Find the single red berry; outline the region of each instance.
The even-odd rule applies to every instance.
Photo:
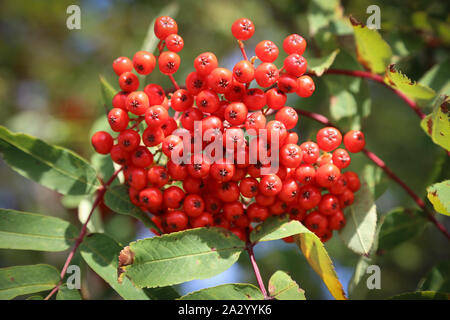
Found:
[[[128,163],[130,158],[130,154],[124,151],[123,151],[117,144],[113,146],[110,152],[111,159],[116,163],[122,165],[124,165]]]
[[[286,94],[281,90],[277,88],[273,88],[269,90],[265,93],[265,94],[267,101],[267,106],[272,109],[277,110],[281,108],[285,105],[287,98]]]
[[[222,202],[215,196],[211,195],[207,195],[204,197],[205,207],[205,211],[209,212],[213,214],[217,214],[221,211],[222,207]]]
[[[314,211],[307,215],[305,219],[304,218],[304,223],[306,227],[320,237],[324,235],[328,230],[328,221],[326,217],[321,214],[317,211]]]
[[[271,215],[280,215],[286,212],[286,211],[288,207],[287,203],[283,201],[278,199],[279,200],[276,200],[274,204],[273,204],[269,207],[269,211]],[[281,196],[281,193],[280,194]]]
[[[318,206],[318,209],[321,214],[329,216],[335,214],[340,208],[339,203],[339,199],[335,196],[331,194],[326,194],[324,195],[323,195],[320,202]]]
[[[239,201],[235,201],[233,202],[229,202],[224,204],[223,210],[223,214],[226,219],[231,222],[235,221],[236,220],[241,217],[244,213],[244,209],[243,204]]]
[[[276,175],[274,174],[269,174],[271,175],[266,175],[262,177],[259,185],[259,189],[260,193],[266,196],[274,196],[281,192],[282,186],[282,182],[280,178]]]
[[[226,92],[225,93],[225,99],[231,102],[235,102],[242,101],[246,93],[246,88],[244,84],[236,81],[234,78],[231,84],[230,89]]]
[[[163,191],[163,199],[164,205],[168,208],[175,209],[180,207],[182,203],[185,196],[185,195],[184,191],[180,188],[176,186],[170,186],[170,187]]]
[[[227,92],[230,90],[233,78],[233,73],[229,70],[225,68],[216,68],[211,71],[207,78],[208,86],[208,87],[218,93],[222,93],[222,94]]]
[[[351,171],[348,171],[344,173],[344,175],[347,179],[347,185],[350,190],[354,192],[358,191],[360,188],[360,181],[358,176],[355,172]]]
[[[303,155],[303,161],[307,164],[313,164],[316,162],[320,155],[320,151],[319,147],[316,143],[309,141],[301,144],[300,147],[302,149]]]
[[[119,76],[125,72],[129,72],[132,71],[133,67],[133,65],[130,59],[126,57],[118,57],[118,58],[114,60],[112,66],[115,73]]]
[[[216,193],[219,199],[224,202],[231,202],[238,201],[240,195],[239,188],[236,182],[231,181],[227,181],[220,184],[218,188]]]
[[[218,67],[218,61],[215,55],[211,52],[205,52],[196,57],[194,61],[194,67],[200,77],[205,77],[209,75],[212,71]]]
[[[233,164],[224,159],[221,160],[217,161],[211,165],[210,172],[210,176],[214,179],[218,181],[224,182],[229,181],[231,180],[234,174],[235,169]]]
[[[292,220],[296,220],[302,222],[306,216],[306,210],[305,210],[298,204],[291,204],[288,208],[286,212],[287,212]]]
[[[264,92],[264,91],[258,88],[254,88],[247,90],[243,100],[244,103],[250,111],[254,111],[262,109],[266,104],[266,96]]]
[[[338,210],[337,212],[332,215],[328,217],[328,225],[330,229],[334,230],[338,230],[342,229],[345,225],[346,223],[346,219],[344,215],[341,210]]]
[[[175,73],[178,69],[180,65],[180,58],[178,54],[174,52],[170,51],[165,51],[163,52],[162,52],[158,59],[159,68],[162,73],[168,75]]]
[[[161,166],[153,166],[148,170],[147,177],[148,182],[154,187],[160,188],[167,184],[169,180],[169,175],[166,168]]]
[[[240,102],[234,102],[236,103],[231,103],[225,108],[224,115],[225,119],[233,126],[243,124],[246,120],[248,112],[248,110],[245,104]]]
[[[259,205],[256,203],[251,203],[247,209],[247,215],[249,220],[253,222],[259,222],[263,221],[267,219],[269,215],[269,212],[267,208]]]
[[[245,139],[244,132],[241,128],[235,127],[229,127],[223,134],[223,143],[226,150],[231,150],[238,151],[238,152],[243,149],[241,148],[245,143]]]
[[[256,68],[255,73],[255,79],[259,86],[266,88],[272,86],[279,78],[279,71],[277,67],[273,64],[264,62],[265,63],[262,63]]]
[[[337,181],[329,188],[328,189],[331,194],[336,195],[342,194],[348,186],[348,180],[345,174],[341,174]]]
[[[244,229],[236,227],[234,227],[229,230],[235,235],[242,241],[247,241],[247,237],[246,232]]]
[[[211,115],[213,116],[204,117],[201,121],[202,127],[202,136],[204,141],[215,141],[215,139],[221,136],[222,136],[223,128],[223,123],[222,121],[219,117]]]
[[[250,61],[246,60],[242,60],[235,65],[233,69],[233,75],[236,80],[241,83],[248,83],[252,81],[254,79],[255,69],[253,65]]]
[[[241,193],[244,197],[251,198],[252,198],[258,194],[259,188],[259,186],[258,188],[259,183],[256,179],[251,177],[247,177],[247,178],[242,179],[239,184],[239,188]]]
[[[122,150],[123,149],[126,152],[130,152],[132,151],[139,146],[141,139],[139,133],[134,130],[130,129],[128,129],[121,132],[118,137],[118,144]]]
[[[288,74],[282,74],[279,78],[277,84],[278,88],[282,91],[286,93],[289,93],[296,92],[298,88],[298,84],[297,79],[295,76]]]
[[[163,217],[162,225],[165,231],[170,232],[182,231],[183,230],[188,226],[188,218],[186,214],[182,211],[171,211],[166,213]]]
[[[283,44],[283,48],[284,50],[287,54],[291,54],[295,53],[301,55],[304,53],[307,44],[304,38],[297,34],[291,34],[284,39]]]
[[[135,149],[131,155],[131,161],[134,166],[139,167],[146,167],[150,166],[153,162],[153,154],[144,146],[140,146]]]
[[[210,113],[214,113],[218,109],[220,105],[220,101],[218,95],[215,91],[209,89],[199,92],[195,99],[198,109],[202,111],[200,112]]]
[[[162,125],[168,121],[169,117],[168,111],[163,107],[158,105],[150,107],[146,110],[145,115],[145,121],[149,128],[157,128],[162,126]]]
[[[178,127],[178,125],[176,121],[173,118],[169,117],[168,121],[161,126],[160,128],[163,130],[164,136],[168,136],[172,134]]]
[[[255,29],[254,25],[252,21],[246,18],[240,18],[235,21],[232,25],[231,30],[234,37],[238,40],[246,40],[250,39],[253,35],[255,31]]]
[[[365,145],[365,139],[364,135],[361,131],[355,130],[351,130],[344,135],[344,144],[346,148],[349,152],[355,153],[359,152],[364,149]]]
[[[214,225],[214,220],[213,216],[209,213],[208,212],[204,212],[198,216],[194,217],[190,219],[190,223],[192,228],[209,227]]]
[[[291,107],[284,107],[277,111],[277,112],[275,116],[275,119],[283,123],[285,126],[287,130],[293,129],[296,125],[298,121],[298,115],[296,111]]]
[[[163,129],[161,127],[153,128],[149,127],[144,130],[144,131],[142,135],[142,139],[144,144],[148,147],[153,147],[158,145],[163,141],[165,137]]]
[[[353,204],[354,200],[354,192],[347,188],[342,194],[338,195],[340,207],[343,209]]]
[[[286,139],[284,140],[284,144],[297,144],[299,139],[299,137],[297,133],[295,132],[288,132]]]
[[[107,132],[103,131],[98,131],[92,136],[91,141],[92,145],[97,153],[102,154],[109,154],[113,146],[114,141],[113,140],[112,136]]]
[[[165,93],[163,89],[160,85],[156,84],[149,84],[145,86],[144,91],[148,97],[150,106],[163,104],[165,97]]]
[[[184,46],[184,41],[182,37],[180,35],[176,34],[171,34],[165,39],[166,45],[169,51],[176,52],[176,53],[182,50]]]
[[[203,113],[200,109],[196,108],[191,108],[183,112],[181,119],[181,123],[183,127],[184,128],[191,131],[194,130],[194,125],[195,121],[199,121],[203,119]]]
[[[255,48],[255,53],[256,55],[260,60],[264,62],[268,62],[272,63],[273,62],[277,59],[279,52],[278,48],[272,41],[268,40],[265,40],[258,43]]]
[[[279,157],[281,164],[287,168],[296,168],[300,165],[302,160],[303,154],[300,147],[298,145],[294,144],[286,144],[281,147],[280,151],[280,155]]]
[[[315,176],[316,172],[315,168],[311,165],[307,164],[304,164],[300,166],[295,170],[295,176],[297,180],[298,181],[302,184],[304,184],[313,183],[315,180]]]
[[[204,212],[205,206],[203,199],[200,195],[196,194],[188,194],[184,200],[183,204],[183,208],[186,213],[189,217],[195,217],[200,215]]]
[[[317,142],[317,143],[320,149],[324,151],[329,152],[335,149],[341,144],[342,140],[342,136],[340,132],[336,128],[332,127],[326,127],[321,129],[317,132],[316,138]]]
[[[266,124],[266,117],[262,114],[263,113],[259,111],[253,113],[248,116],[245,122],[245,125],[246,133],[254,136],[259,134],[260,130],[265,128]]]
[[[182,139],[178,136],[174,135],[170,135],[166,137],[165,137],[162,143],[161,147],[162,151],[167,157],[171,158],[172,156],[172,152],[173,152],[177,151],[181,153],[178,154],[181,155],[182,143]]]
[[[174,162],[170,159],[167,164],[168,173],[173,180],[185,180],[188,175],[187,169],[185,164],[183,163],[179,163],[179,164]]]
[[[345,149],[337,148],[339,149],[334,150],[332,154],[332,158],[333,164],[335,164],[338,168],[343,169],[349,166],[351,162],[351,159],[348,153]]]
[[[320,166],[316,171],[315,179],[317,184],[322,187],[326,188],[330,188],[339,178],[340,174],[340,171],[338,167],[333,164],[329,163]]]
[[[296,92],[298,96],[305,98],[310,97],[313,93],[315,90],[315,84],[313,80],[310,76],[306,75],[302,75],[296,80],[297,82],[297,88]]]
[[[177,89],[173,94],[171,100],[171,106],[175,111],[182,112],[192,107],[194,100],[192,96],[187,90],[183,89]]]
[[[233,222],[233,223],[236,227],[241,228],[248,228],[250,225],[250,220],[248,216],[247,215],[243,215]]]
[[[149,107],[149,101],[148,97],[146,93],[142,91],[135,91],[133,92],[132,92],[127,96],[126,105],[128,111],[136,115],[143,115],[145,112]]]
[[[190,194],[194,194],[201,193],[204,189],[205,184],[204,183],[202,179],[197,179],[190,176],[187,176],[183,181],[183,188],[186,193]]]
[[[108,121],[112,130],[116,132],[120,132],[126,129],[128,125],[129,121],[129,117],[127,112],[122,109],[116,108],[114,108],[109,111],[108,116]]]
[[[203,154],[196,154],[191,156],[191,161],[187,166],[187,170],[189,175],[194,178],[204,178],[208,176],[209,174],[210,168],[210,164],[207,160],[205,155],[204,157]]]
[[[129,71],[122,73],[119,77],[119,85],[122,91],[129,92],[136,91],[139,87],[139,80],[137,76],[133,73]]]
[[[285,126],[282,122],[275,120],[273,120],[268,122],[266,126],[267,134],[267,142],[270,143],[272,142],[272,138],[277,139],[278,139],[278,145],[282,145],[284,141],[287,136],[287,131]]]
[[[290,74],[296,77],[300,77],[301,76],[306,72],[307,68],[307,60],[302,56],[298,54],[294,53],[285,58],[284,63],[284,69]]]
[[[113,97],[112,104],[114,108],[118,108],[122,109],[127,110],[126,102],[128,94],[129,94],[128,92],[120,91]]]
[[[303,210],[308,210],[313,208],[317,206],[319,203],[321,198],[321,194],[320,189],[319,189],[311,184],[306,184],[308,185],[302,186],[299,190],[298,203]]]
[[[127,169],[127,174],[125,175],[127,183],[131,186],[130,187],[136,190],[140,190],[144,189],[147,185],[147,173],[146,169],[133,167],[128,170]]]
[[[178,27],[176,21],[172,18],[168,16],[160,16],[162,17],[158,17],[155,21],[154,28],[154,32],[158,39],[163,40],[165,40],[169,35],[178,33]]]
[[[186,78],[186,87],[190,94],[194,96],[198,94],[201,91],[207,89],[207,84],[205,79],[196,72],[191,72]]]
[[[278,198],[287,203],[291,203],[296,200],[297,200],[297,196],[299,191],[299,187],[294,179],[289,178],[284,180],[282,184],[282,188],[279,194],[278,193]]]
[[[133,58],[133,65],[136,72],[143,75],[147,75],[151,73],[154,69],[156,65],[156,60],[155,56],[151,53],[146,51],[140,51],[136,52]]]
[[[261,206],[265,207],[269,207],[273,205],[277,199],[276,196],[268,196],[261,193],[258,193],[255,197],[255,203],[256,203]]]
[[[162,196],[162,192],[157,188],[151,187],[143,190],[139,193],[139,197],[140,201],[141,204],[147,207],[156,207],[162,204],[163,197]]]

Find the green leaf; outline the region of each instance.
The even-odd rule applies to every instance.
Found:
[[[386,299],[389,300],[449,300],[450,298],[450,294],[446,293],[442,293],[433,291],[416,291],[418,292],[405,293],[388,298]]]
[[[336,273],[332,262],[320,239],[313,233],[309,232],[310,233],[301,233],[294,236],[294,240],[301,250],[306,259],[315,272],[319,275],[334,298],[338,300],[343,300],[347,299],[342,285],[340,282]]]
[[[418,290],[423,291],[436,291],[441,292],[450,293],[450,261],[442,261],[432,268],[430,272],[419,282]]]
[[[112,101],[115,95],[118,91],[101,75],[99,77],[102,94],[105,110],[109,110],[112,105]]]
[[[41,296],[37,295],[32,295],[34,296],[31,296],[25,299],[28,300],[43,300],[45,299]]]
[[[336,49],[328,55],[324,57],[316,58],[313,57],[308,59],[308,66],[309,72],[313,73],[317,76],[322,76],[325,71],[328,70],[335,60],[336,57],[340,50]]]
[[[434,209],[438,212],[445,215],[450,216],[450,180],[445,180],[445,181],[438,183],[432,185],[427,188],[427,196],[429,200],[433,205]]]
[[[143,289],[146,294],[153,300],[174,300],[180,298],[180,296],[178,292],[172,287],[170,286],[166,286],[168,287],[149,288],[145,288]]]
[[[276,271],[272,276],[269,281],[268,289],[270,296],[278,300],[306,300],[304,292],[292,278],[286,273],[282,271]]]
[[[387,188],[389,183],[389,179],[384,175],[384,171],[379,167],[374,165],[366,164],[362,171],[362,175],[365,179],[372,194],[374,199],[378,198],[385,192]]]
[[[159,230],[157,227],[144,212],[134,205],[129,198],[128,190],[125,185],[114,186],[108,189],[104,198],[105,205],[109,207],[112,210],[118,213],[131,216],[136,218],[143,222],[147,228],[153,228]]]
[[[448,151],[450,151],[450,122],[449,105],[449,101],[448,96],[439,96],[434,100],[433,105],[433,109],[432,113],[426,116],[421,122],[421,126],[424,131],[430,136],[433,142],[439,145]]]
[[[181,297],[180,300],[263,300],[263,297],[259,289],[253,285],[247,284],[235,283],[237,284],[226,284],[200,290],[190,293]]]
[[[350,20],[353,26],[358,60],[365,68],[375,73],[383,73],[391,60],[392,52],[390,47],[387,43],[375,29],[370,29],[366,26],[352,18]]]
[[[12,299],[18,296],[49,290],[56,286],[60,279],[60,276],[58,270],[52,266],[43,264],[36,264],[38,265],[17,266],[4,268],[0,268],[0,300],[7,300]]]
[[[384,81],[391,87],[400,91],[410,98],[417,102],[418,104],[423,105],[430,103],[436,95],[435,91],[433,89],[411,80],[405,75],[398,70],[393,63],[386,68]]]
[[[66,286],[68,285],[62,285],[59,289],[57,294],[56,296],[56,300],[82,300],[80,294],[80,292],[76,289],[70,289]]]
[[[100,177],[105,181],[109,180],[110,177],[114,174],[115,170],[113,162],[110,156],[111,155],[103,155],[96,153],[95,152],[91,158],[91,161],[92,165],[97,172]],[[117,185],[120,184],[119,179],[115,179],[111,184],[111,186]]]
[[[230,232],[221,228],[197,228],[133,242],[128,246],[130,260],[120,268],[119,273],[123,272],[120,277],[122,280],[124,274],[131,279],[136,286],[143,287],[158,287],[176,284],[192,280],[209,278],[226,270],[236,262],[245,246],[244,242]]]
[[[41,184],[46,187],[63,194],[78,195],[89,194],[95,191],[100,185],[97,179],[95,170],[90,166],[88,162],[71,151],[61,147],[50,145],[39,139],[22,133],[13,133],[4,127],[0,126],[0,152],[3,153],[4,160],[16,171],[20,174]]]
[[[77,229],[68,222],[57,218],[33,213],[4,209],[0,209],[0,248],[7,249],[50,251],[63,251],[69,248],[77,237],[78,233]]]
[[[322,1],[318,0],[313,0],[309,2],[307,18],[309,28],[309,32],[311,36],[315,36],[318,31],[327,27],[335,20],[342,16],[340,2],[337,0]]]
[[[356,253],[363,255],[368,255],[375,239],[377,218],[376,207],[371,189],[368,183],[369,178],[366,173],[361,176],[361,187],[359,191],[355,193],[355,199],[353,204],[346,209],[346,224],[339,232],[340,237],[348,247]]]
[[[101,277],[123,298],[129,300],[148,300],[148,297],[145,292],[141,289],[134,287],[132,283],[126,278],[121,285],[117,280],[118,256],[121,250],[121,246],[111,238],[103,234],[93,234],[85,238],[80,247],[81,256],[92,269]]]
[[[274,216],[270,217],[265,221],[254,228],[250,234],[250,241],[254,243],[262,241],[269,241],[276,240],[302,233],[309,233],[311,232],[298,221],[294,220],[289,220],[285,214],[281,216]]]
[[[450,81],[448,76],[450,73],[450,60],[448,57],[443,63],[437,64],[430,69],[418,82],[423,85],[431,88],[435,90],[439,94],[445,94],[450,95]]]
[[[402,208],[397,208],[383,216],[380,222],[381,226],[379,236],[379,249],[384,250],[389,250],[402,243],[418,236],[425,228],[427,221],[417,210],[410,210]]]
[[[367,269],[372,263],[372,258],[370,258],[365,256],[361,256],[356,265],[355,270],[349,282],[348,288],[349,294],[350,299],[363,299],[368,289],[366,283],[368,275],[367,273]]]
[[[94,203],[94,200],[90,198],[86,198],[79,202],[78,209],[78,218],[81,224],[84,224],[87,220],[89,216]],[[98,207],[97,207],[92,214],[90,219],[87,225],[88,231],[94,233],[94,232],[103,233],[104,231],[103,224],[100,211]]]

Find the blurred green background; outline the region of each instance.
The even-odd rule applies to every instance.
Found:
[[[121,55],[131,57],[140,49],[150,22],[170,1],[99,0],[95,1],[37,0],[0,1],[0,124],[14,131],[25,132],[74,150],[89,159],[93,152],[90,145],[89,128],[104,112],[98,77],[102,75],[118,89],[117,79],[111,68],[112,60]],[[201,52],[214,51],[221,65],[229,68],[240,59],[240,53],[229,29],[234,20],[243,16],[255,21],[256,33],[246,44],[249,56],[259,41],[269,39],[281,47],[283,38],[290,33],[299,33],[308,40],[308,57],[323,56],[338,47],[355,56],[353,41],[346,16],[352,15],[364,23],[367,18],[366,8],[374,3],[381,8],[381,34],[392,47],[398,68],[414,80],[418,80],[434,65],[448,61],[450,41],[450,3],[442,1],[365,1],[358,0],[338,1],[258,0],[235,1],[207,0],[177,1],[178,13],[175,17],[185,43],[180,70],[175,76],[180,83],[193,68],[192,60]],[[420,127],[418,117],[391,91],[376,83],[368,83],[371,102],[371,114],[360,123],[366,135],[368,148],[375,152],[421,196],[425,196],[425,188],[429,185],[438,163],[449,161],[441,148],[433,144]],[[414,239],[378,256],[376,264],[380,265],[382,277],[381,290],[366,291],[360,298],[382,298],[403,292],[415,290],[419,281],[434,264],[450,258],[447,240],[430,224]],[[78,224],[77,210],[63,207],[60,196],[16,174],[0,160],[0,207],[58,216]],[[313,274],[297,247],[279,241],[257,246],[256,257],[266,283],[272,273],[279,269],[288,271],[304,290],[308,299],[330,298],[319,278]],[[127,243],[137,237],[148,236],[148,232],[127,217],[111,214],[103,207],[103,225],[106,232],[122,243]],[[22,251],[0,250],[0,267],[43,262],[61,267],[67,254]],[[336,266],[340,278],[346,288],[358,258],[335,236],[325,245]],[[238,265],[213,280],[192,282],[180,288],[181,292],[226,282],[255,282],[244,252]],[[316,81],[316,93],[309,99],[290,98],[289,104],[330,116],[330,93],[323,77]],[[87,298],[108,299],[119,298],[101,279],[83,266],[82,294]],[[377,202],[379,216],[398,206],[415,207],[413,203],[401,189],[391,182]],[[77,3],[81,9],[81,30],[67,30],[67,6]],[[302,141],[314,135],[319,126],[311,120],[300,118],[299,132]],[[169,81],[156,70],[149,80],[170,88]],[[355,156],[351,167],[356,170],[369,162],[362,156]],[[450,228],[449,219],[441,216],[441,220]],[[342,121],[342,128],[349,129],[349,122]],[[333,67],[339,68],[339,58]],[[75,263],[84,264],[77,257]],[[450,174],[448,170],[444,173],[448,179]]]

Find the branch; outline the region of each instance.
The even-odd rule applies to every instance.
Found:
[[[74,246],[67,258],[60,275],[61,280],[59,282],[53,289],[45,299],[45,300],[49,300],[59,289],[62,284],[63,279],[72,259],[74,256],[79,246],[82,242],[87,233],[87,226],[97,206],[101,203],[108,188],[115,179],[120,172],[122,171],[123,167],[119,168],[121,169],[116,170],[109,180],[100,187],[97,194],[96,199],[95,199],[90,212],[86,220],[83,225],[78,237],[77,238]]]
[[[269,300],[271,299],[267,294],[258,266],[255,259],[253,248],[254,244],[253,244],[248,241],[246,247],[247,252],[248,252],[251,263],[257,280],[258,285],[262,293],[265,300]]]
[[[414,101],[408,97],[402,92],[390,86],[385,82],[383,77],[377,74],[372,73],[367,71],[353,70],[329,69],[324,72],[324,74],[331,74],[344,75],[373,80],[374,81],[379,83],[383,85],[391,90],[403,100],[421,119],[425,118],[426,116],[420,109],[418,105]]]
[[[408,194],[425,213],[429,221],[430,221],[444,234],[446,238],[450,240],[450,235],[443,225],[438,221],[437,221],[432,212],[427,209],[423,200],[402,180],[374,153],[364,148],[362,151],[367,157],[379,167],[394,181],[408,193]],[[332,126],[340,129],[335,125],[326,117],[320,114],[307,111],[306,110],[296,109],[297,113],[312,119],[326,126]]]

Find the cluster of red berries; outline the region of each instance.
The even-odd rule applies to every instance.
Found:
[[[201,53],[194,61],[195,70],[186,77],[184,86],[180,88],[173,77],[180,64],[178,53],[183,47],[184,43],[174,19],[164,16],[155,20],[154,32],[160,40],[158,57],[146,51],[137,51],[132,60],[122,56],[113,62],[113,70],[119,77],[120,92],[114,96],[108,118],[112,130],[119,133],[115,139],[105,131],[96,132],[91,139],[97,153],[109,154],[114,162],[123,166],[125,182],[129,187],[129,197],[135,205],[152,214],[152,219],[164,233],[168,233],[196,227],[213,226],[227,228],[244,240],[254,225],[273,215],[289,214],[290,218],[300,221],[326,242],[332,235],[332,231],[342,228],[346,223],[342,210],[353,203],[355,193],[361,185],[357,174],[351,171],[342,172],[351,162],[349,153],[359,152],[364,148],[365,140],[362,131],[350,131],[343,137],[336,128],[328,127],[319,130],[315,142],[309,141],[298,144],[299,136],[290,130],[297,125],[298,115],[295,109],[285,105],[288,93],[295,93],[302,97],[309,97],[315,90],[314,81],[306,74],[307,62],[302,55],[306,48],[306,41],[298,34],[288,35],[282,43],[287,56],[281,69],[273,64],[279,53],[278,47],[271,41],[263,40],[255,48],[256,56],[248,60],[242,42],[252,37],[255,29],[251,21],[244,18],[234,21],[231,30],[238,42],[244,57],[230,70],[220,67],[216,56],[210,52]],[[168,75],[176,89],[167,94],[159,84],[149,84],[139,92],[139,79],[133,71],[148,76],[154,69],[157,62],[161,73]],[[270,140],[274,135],[278,140],[279,164],[277,171],[269,174],[262,174],[263,170],[274,165],[260,156],[262,148],[270,156]],[[224,154],[232,153],[234,158],[225,157],[211,162],[204,154],[205,149],[220,137]],[[201,150],[195,154],[194,142],[173,133],[176,129],[183,128],[194,135],[198,135],[196,123],[201,122]],[[247,135],[253,135],[249,140],[256,139],[258,154],[254,163],[249,160],[252,156]],[[166,165],[160,165],[153,159],[157,152],[169,157]],[[190,162],[178,162],[173,160],[174,153],[188,155]],[[266,132],[268,141],[260,139],[262,130]],[[259,87],[249,88],[254,79]],[[245,161],[237,161],[238,153]],[[205,132],[210,132],[209,139],[205,139]],[[343,141],[345,148],[338,148]],[[255,66],[257,59],[262,62]]]

